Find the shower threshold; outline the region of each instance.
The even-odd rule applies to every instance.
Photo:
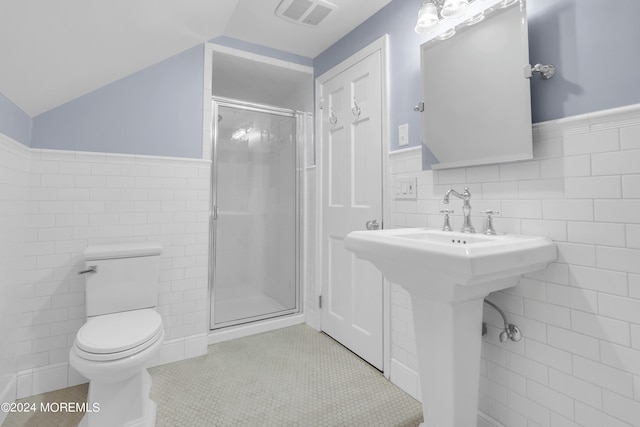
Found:
[[[277,317],[272,317],[261,320],[254,320],[248,323],[238,324],[217,329],[211,330],[208,335],[208,345],[210,345],[234,339],[279,329],[300,324],[305,323],[305,319],[304,314],[297,311],[290,313],[279,314]]]
[[[215,320],[214,329],[221,327],[250,322],[297,311],[282,304],[269,296],[262,294],[254,295],[216,301],[214,308],[214,312]]]

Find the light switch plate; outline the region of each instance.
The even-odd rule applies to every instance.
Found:
[[[398,145],[401,146],[406,146],[409,144],[408,135],[408,123],[399,126],[398,130],[399,134]]]

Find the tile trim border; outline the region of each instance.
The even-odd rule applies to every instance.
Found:
[[[626,106],[573,116],[565,118],[532,124],[534,140],[544,138],[561,137],[563,136],[624,127],[640,125],[640,103]]]
[[[533,140],[538,141],[542,139],[565,136],[623,127],[640,126],[640,103],[626,106],[573,116],[560,119],[536,123],[532,124]],[[389,158],[395,160],[404,160],[418,156],[421,156],[421,145],[404,149],[396,150],[389,153]]]
[[[421,158],[422,154],[422,145],[398,150],[389,152],[389,160],[403,160],[410,159],[416,157]]]

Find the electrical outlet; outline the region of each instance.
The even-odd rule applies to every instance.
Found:
[[[400,200],[417,200],[417,179],[414,177],[410,178],[396,178],[394,181],[394,195],[395,199]]]

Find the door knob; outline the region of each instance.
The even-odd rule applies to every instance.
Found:
[[[378,221],[374,219],[374,220],[367,221],[365,225],[367,230],[378,230],[380,226]]]

